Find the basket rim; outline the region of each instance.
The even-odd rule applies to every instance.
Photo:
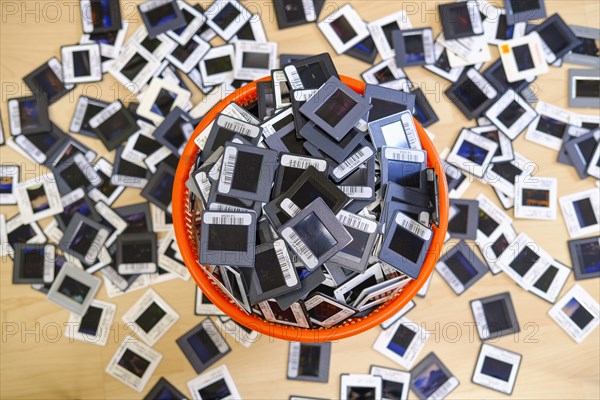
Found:
[[[427,154],[428,167],[434,167],[439,178],[438,187],[439,193],[440,227],[432,226],[433,236],[431,244],[418,278],[406,285],[398,295],[359,320],[353,320],[348,323],[325,329],[298,328],[269,322],[253,314],[248,314],[219,292],[199,264],[196,258],[186,230],[190,221],[186,220],[187,192],[186,182],[199,150],[194,140],[216,117],[230,102],[243,103],[247,97],[256,93],[256,82],[270,81],[272,77],[266,77],[241,87],[217,103],[199,122],[184,149],[177,168],[172,195],[172,212],[175,235],[184,262],[194,280],[203,293],[215,305],[235,321],[262,334],[288,341],[315,342],[334,341],[353,336],[368,330],[390,318],[411,300],[430,277],[436,264],[443,247],[448,224],[449,196],[443,166],[435,147],[424,129],[417,120],[413,118],[423,147]],[[364,94],[365,83],[349,77],[340,75],[340,80],[359,94]]]

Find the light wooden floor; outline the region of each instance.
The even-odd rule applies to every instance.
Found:
[[[577,345],[547,315],[550,304],[520,289],[505,275],[488,275],[459,298],[435,275],[426,299],[417,299],[417,307],[407,315],[433,332],[420,357],[433,350],[461,382],[452,398],[496,398],[504,396],[470,383],[481,341],[466,326],[472,321],[469,300],[509,290],[523,331],[518,337],[503,337],[494,343],[524,356],[513,394],[515,398],[576,399],[600,397],[600,330],[596,330],[584,343]],[[103,371],[128,330],[120,323],[106,348],[69,340],[61,334],[69,314],[28,287],[11,285],[12,261],[5,259],[0,269],[1,309],[0,398],[140,398],[138,394]],[[8,136],[7,99],[27,93],[21,78],[52,56],[59,56],[60,45],[77,43],[81,35],[78,2],[20,2],[0,1],[0,77],[2,88],[2,123]],[[329,384],[286,381],[287,343],[264,337],[249,350],[232,343],[233,352],[223,359],[228,366],[243,397],[249,399],[287,398],[291,394],[331,398],[339,397],[339,375],[343,373],[367,373],[371,364],[394,367],[394,363],[373,351],[371,347],[381,329],[375,330],[334,344]],[[193,314],[194,284],[177,280],[157,285],[153,288],[180,313],[181,319],[154,347],[165,356],[144,393],[163,375],[188,396],[185,383],[196,375],[174,340],[201,320]],[[439,150],[450,145],[462,126],[471,126],[442,94],[447,82],[421,68],[407,68],[407,75],[422,88],[442,121],[430,128],[436,135],[435,143]],[[309,54],[333,51],[314,24],[277,32],[271,1],[246,1],[252,10],[261,12],[269,40],[279,42],[279,52]],[[514,143],[517,151],[540,165],[536,175],[558,177],[560,196],[594,187],[591,178],[581,182],[572,168],[555,163],[556,152],[526,141],[521,137]],[[371,21],[404,7],[415,27],[432,26],[436,35],[440,30],[435,1],[352,1],[362,18]],[[118,97],[128,102],[135,99],[108,74],[101,84],[78,85],[72,93],[51,107],[50,116],[59,127],[67,131],[76,100],[82,94],[111,101]],[[557,220],[548,222],[515,220],[516,231],[524,231],[561,262],[571,264],[566,243],[568,236],[560,211]],[[598,27],[600,4],[595,0],[573,1],[547,0],[548,14],[559,12],[568,23]],[[567,104],[567,67],[555,69],[535,82],[538,98],[564,108]],[[22,180],[41,174],[41,170],[4,146],[0,150],[0,162],[22,164]],[[333,57],[340,73],[355,77],[370,66],[345,56]],[[124,18],[130,21],[130,34],[141,21],[133,2],[121,0]],[[117,321],[142,292],[117,298]],[[492,189],[475,182],[465,195],[470,199],[481,193],[495,200]],[[600,298],[600,286],[598,279],[579,282],[596,299]],[[123,205],[140,201],[139,193],[129,188],[116,205]],[[78,137],[83,142],[104,154],[101,142]],[[323,17],[342,4],[330,1],[326,5]],[[17,212],[16,207],[2,207],[2,213],[10,217]],[[106,300],[106,293],[101,288],[98,298]],[[591,115],[599,110],[576,110]],[[570,277],[565,290],[574,284]],[[201,98],[196,93],[194,103]]]

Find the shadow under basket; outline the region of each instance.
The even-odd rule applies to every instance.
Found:
[[[243,107],[257,100],[256,82],[252,82],[234,92],[221,101],[209,111],[196,128],[185,148],[177,168],[173,191],[172,212],[176,239],[185,264],[197,285],[208,299],[238,323],[262,334],[289,341],[314,342],[334,341],[356,335],[378,325],[395,314],[411,300],[431,275],[443,247],[448,221],[449,200],[446,180],[442,164],[434,146],[422,126],[415,120],[416,125],[423,149],[427,152],[427,166],[435,168],[439,181],[440,227],[432,226],[433,238],[429,250],[417,279],[410,282],[391,299],[374,309],[366,317],[350,318],[338,325],[330,328],[317,328],[311,329],[292,327],[267,321],[255,314],[249,315],[229,298],[215,283],[212,277],[198,261],[197,231],[201,210],[192,208],[190,201],[190,192],[185,184],[194,163],[199,150],[194,140],[232,100]],[[363,94],[365,87],[364,83],[348,77],[340,76],[343,82],[359,94]],[[271,80],[265,78],[260,81]]]

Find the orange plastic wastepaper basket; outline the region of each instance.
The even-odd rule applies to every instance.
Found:
[[[287,326],[267,321],[255,314],[249,315],[227,297],[199,263],[198,248],[196,243],[199,214],[199,210],[192,209],[190,202],[190,193],[185,183],[188,178],[199,150],[194,140],[216,117],[232,101],[243,106],[255,101],[257,97],[256,82],[252,82],[234,92],[221,101],[210,110],[196,128],[184,150],[177,169],[173,190],[172,213],[176,239],[184,261],[192,277],[206,297],[225,313],[237,322],[262,334],[290,341],[314,342],[333,341],[353,336],[365,331],[381,323],[396,313],[410,301],[431,275],[442,249],[447,228],[449,204],[447,185],[442,164],[433,144],[422,126],[415,120],[416,125],[423,149],[427,151],[428,167],[434,167],[439,177],[440,227],[433,226],[433,237],[430,248],[418,277],[407,285],[391,299],[374,310],[365,317],[351,318],[339,325],[331,328],[306,329]],[[365,87],[364,83],[348,77],[340,76],[341,80],[356,92],[362,94]],[[266,77],[262,81],[271,79]]]

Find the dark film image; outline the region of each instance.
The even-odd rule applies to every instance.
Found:
[[[490,334],[504,330],[512,327],[510,321],[506,302],[502,299],[492,301],[483,303],[483,308],[487,325],[487,329],[489,330]]]
[[[272,125],[276,132],[280,130],[289,124],[294,122],[294,117],[292,113],[276,122]]]
[[[292,0],[283,0],[283,10],[286,21],[291,22],[306,21],[306,16],[303,8],[299,2]]]
[[[31,206],[32,210],[34,214],[45,210],[49,209],[49,204],[47,196],[43,184],[38,184],[40,185],[31,186],[27,188],[27,193]]]
[[[78,331],[83,334],[91,335],[92,336],[96,336],[98,332],[99,325],[101,317],[102,317],[103,309],[98,307],[90,306],[85,314],[82,318],[79,327]]]
[[[176,2],[170,2],[163,5],[154,8],[150,10],[145,13],[149,23],[153,27],[157,27],[176,18],[174,7],[176,7]]]
[[[173,55],[179,62],[184,63],[191,55],[198,46],[198,43],[194,40],[190,40],[187,45],[183,46],[179,45],[173,52]]]
[[[115,173],[118,175],[123,175],[129,179],[140,178],[145,179],[147,175],[148,170],[124,159],[120,159],[117,167]]]
[[[224,31],[231,23],[235,21],[240,14],[239,10],[234,6],[230,3],[227,3],[225,7],[211,20]]]
[[[451,23],[445,26],[450,28],[452,35],[459,36],[471,35],[473,32],[469,11],[466,3],[458,3],[445,7],[441,13],[443,18],[449,20]]]
[[[382,398],[393,400],[401,400],[404,384],[399,382],[383,380],[382,383]]]
[[[513,365],[497,359],[486,356],[485,355],[483,364],[481,369],[481,373],[507,382],[509,381]]]
[[[434,363],[432,363],[429,367],[424,370],[414,381],[414,385],[424,396],[429,397],[446,382],[449,378],[442,370],[440,366]]]
[[[399,184],[399,185],[418,188],[420,187],[421,173],[421,164],[401,161],[388,160],[388,180]]]
[[[210,336],[204,328],[203,328],[188,338],[188,342],[200,360],[204,363],[206,363],[219,354],[219,350],[213,341]]]
[[[94,1],[91,1],[91,12],[93,25],[98,28],[103,27],[110,27],[113,25],[111,9],[110,5],[111,1],[109,0],[98,0]]]
[[[539,34],[545,43],[550,49],[554,54],[558,54],[570,44],[569,42],[558,26],[558,23],[554,22],[554,23],[549,24],[544,28],[538,31]],[[511,3],[516,4],[520,3],[520,1],[514,1]]]
[[[163,205],[167,206],[171,203],[172,197],[172,190],[174,182],[174,175],[170,173],[165,173],[163,177],[153,189],[151,195],[159,202]]]
[[[444,49],[433,65],[440,69],[446,72],[450,72],[452,68],[449,63],[448,56],[446,49]]]
[[[498,238],[492,245],[492,249],[497,258],[498,257],[499,257],[509,245],[509,243],[504,234],[501,234]]]
[[[224,379],[221,379],[203,388],[198,391],[199,394],[202,399],[223,399],[231,394],[226,383]]]
[[[201,304],[206,305],[211,305],[213,304],[207,296],[203,295],[201,297]]]
[[[281,136],[281,140],[290,153],[301,155],[309,155],[303,146],[303,143],[306,141],[297,138],[295,130],[291,130],[290,133],[282,137]],[[297,173],[297,178],[305,171],[299,169],[293,168],[287,168],[287,170],[292,170]],[[293,184],[293,180],[291,183]]]
[[[162,137],[165,139],[177,149],[187,140],[184,133],[186,128],[185,126],[190,123],[180,118],[177,123],[172,124],[165,133]]]
[[[581,261],[582,268],[584,273],[594,273],[600,271],[600,245],[597,240],[591,242],[583,243],[578,246],[579,251],[578,255]]]
[[[500,142],[499,132],[497,129],[495,130],[484,132],[482,132],[481,135],[482,136],[495,142],[499,144]],[[494,157],[502,154],[502,151],[499,145],[498,147],[495,153],[494,152]]]
[[[117,112],[111,116],[105,121],[98,126],[97,129],[102,136],[104,136],[107,141],[111,141],[118,137],[124,131],[132,128],[132,127],[127,118],[122,114],[125,112],[122,108],[121,111]]]
[[[234,189],[252,193],[256,193],[262,167],[263,159],[263,155],[241,151],[238,151],[231,186]]]
[[[231,294],[233,295],[235,299],[239,299],[238,300],[243,298],[241,291],[240,285],[241,285],[240,281],[238,281],[237,276],[230,270],[226,270],[226,274],[230,283]]]
[[[255,261],[255,271],[259,279],[260,286],[264,293],[276,289],[285,285],[285,280],[274,249],[273,249],[256,254]]]
[[[463,141],[458,150],[457,155],[469,160],[477,164],[478,165],[482,166],[489,152],[481,147],[468,141]]]
[[[89,124],[89,120],[93,117],[98,113],[104,109],[104,107],[88,103],[86,108],[85,111],[80,130],[83,131],[88,131],[88,133],[92,129]],[[100,173],[100,171],[97,172]]]
[[[452,204],[452,207],[458,208],[457,212],[448,223],[448,231],[451,233],[458,233],[465,234],[468,228],[468,224],[469,206],[466,204]]]
[[[517,46],[513,47],[513,56],[515,60],[517,67],[518,71],[524,71],[535,67],[528,44],[524,44]]]
[[[380,84],[388,82],[395,80],[395,78],[391,70],[387,66],[379,70],[374,73],[374,76]]]
[[[177,98],[177,94],[169,91],[165,89],[160,89],[160,90],[151,109],[152,112],[162,116],[166,116],[170,111],[176,98]]]
[[[37,246],[33,247],[26,247],[22,248],[23,261],[21,265],[21,278],[39,278],[43,277],[44,269],[45,252],[43,246]]]
[[[133,148],[135,150],[143,153],[144,154],[150,154],[157,150],[161,147],[159,143],[152,139],[148,137],[143,135],[139,135]]]
[[[59,94],[65,89],[63,84],[52,70],[50,67],[46,66],[42,71],[34,76],[34,80],[39,87],[51,98]]]
[[[242,68],[261,69],[269,69],[269,62],[270,56],[268,53],[264,53],[244,52],[242,58]]]
[[[369,236],[369,234],[347,226],[344,228],[349,232],[353,239],[352,242],[342,249],[341,252],[351,255],[358,258],[362,258],[362,256],[365,250]]]
[[[466,79],[462,84],[454,89],[454,93],[467,108],[471,111],[473,111],[479,107],[484,101],[488,100],[488,98],[482,90],[470,79]]]
[[[409,63],[423,61],[425,60],[425,56],[423,40],[423,37],[420,33],[415,35],[410,35],[404,36],[405,50],[406,61]]]
[[[277,320],[292,323],[297,323],[297,320],[295,316],[291,307],[289,307],[285,310],[281,309],[276,301],[268,301],[268,304]]]
[[[452,272],[461,282],[463,285],[467,283],[478,273],[471,263],[463,253],[458,251],[452,256],[444,261],[447,266]]]
[[[315,213],[311,213],[293,227],[295,232],[311,251],[316,258],[319,258],[338,243]]]
[[[527,111],[522,107],[517,102],[513,100],[497,117],[500,122],[509,129],[515,122],[517,122],[522,115]]]
[[[586,198],[573,202],[573,207],[580,227],[585,227],[599,223],[595,215],[593,207],[589,198]]]
[[[96,171],[101,180],[102,178],[102,183],[95,189],[100,191],[103,195],[109,198],[118,188],[118,186],[113,185],[110,181],[110,176],[106,175],[103,171],[97,170],[99,171]],[[88,214],[83,214],[86,215]]]
[[[231,71],[233,68],[231,61],[231,57],[228,55],[220,57],[206,60],[205,59],[205,64],[207,75],[211,75]]]
[[[339,123],[356,104],[354,100],[341,90],[337,89],[335,93],[326,100],[316,112],[317,117],[318,116],[331,126],[334,127]]]
[[[375,399],[375,395],[376,391],[374,387],[363,387],[351,386],[347,388],[347,400],[371,400]]]
[[[297,66],[297,72],[304,86],[310,88],[316,87],[317,88],[321,86],[325,81],[326,83],[327,78],[320,63],[314,62],[303,65]]]
[[[116,41],[117,37],[118,31],[112,31],[110,32],[91,33],[89,39],[98,43],[112,45],[114,45]]]
[[[250,40],[254,41],[256,40],[254,34],[252,30],[252,27],[250,22],[246,22],[242,28],[236,33],[237,38],[241,40]]]
[[[13,185],[13,177],[11,176],[0,176],[0,194],[10,194],[12,193]]]
[[[533,266],[541,257],[533,251],[529,246],[525,246],[519,253],[515,258],[509,265],[512,269],[516,271],[520,276],[524,276]]]
[[[248,227],[244,225],[210,225],[208,230],[209,234],[208,243],[208,250],[218,251],[222,251],[245,252],[247,249],[247,245]]]
[[[498,222],[491,218],[485,211],[480,208],[479,211],[478,229],[483,232],[487,236],[493,233],[495,229],[499,226]]]
[[[523,173],[523,170],[509,162],[505,162],[503,163],[493,163],[491,169],[493,171],[497,173],[501,177],[507,181],[511,183],[515,182],[516,177]]]
[[[582,78],[575,78],[575,89],[577,97],[583,97],[596,98],[600,97],[600,79]]]
[[[416,335],[416,333],[404,325],[400,325],[388,345],[387,348],[402,357],[406,352],[409,346],[413,339]]]
[[[164,311],[157,303],[153,302],[146,309],[135,321],[140,327],[143,331],[147,333],[166,315],[166,311]]]
[[[496,17],[498,18],[498,22],[496,34],[496,39],[501,40],[509,40],[513,38],[514,32],[514,25],[508,25],[507,20],[505,14],[500,14]]]
[[[514,13],[529,11],[538,9],[540,6],[539,0],[510,0],[511,7]]]
[[[74,77],[90,76],[90,68],[89,51],[85,50],[86,51],[75,51],[72,53],[73,61]]]
[[[534,189],[522,189],[522,205],[532,207],[544,207],[546,208],[550,206],[550,190]]]
[[[34,128],[40,125],[40,117],[38,107],[38,103],[34,100],[25,100],[19,102],[19,115],[21,127],[22,131],[32,128]]]
[[[393,38],[393,32],[399,30],[399,26],[397,22],[395,21],[394,21],[381,27],[387,41],[387,42],[391,49],[394,49]]]
[[[382,99],[376,98],[371,98],[370,101],[372,108],[369,112],[369,120],[368,122],[377,120],[387,116],[405,111],[407,109],[406,105],[396,103]]]
[[[138,53],[136,52],[133,56],[121,70],[120,72],[128,79],[131,81],[135,79],[135,78],[147,64],[147,60]],[[159,39],[152,39],[157,42],[157,47],[161,43]]]
[[[22,225],[14,230],[8,234],[8,242],[13,248],[16,243],[24,243],[31,239],[31,238],[35,236],[35,232],[30,224],[26,225]]]
[[[346,16],[341,15],[335,20],[330,23],[332,29],[344,44],[351,40],[355,37],[357,33],[349,22],[345,17]]]
[[[561,309],[579,328],[583,330],[594,318],[592,314],[581,304],[574,298],[573,298],[567,302],[567,304]]]
[[[325,321],[337,313],[342,310],[342,309],[333,303],[326,301],[322,301],[309,311],[310,317],[322,322]]]
[[[140,44],[151,53],[153,53],[162,43],[160,39],[156,38],[151,38],[147,36]]]
[[[574,53],[584,55],[592,56],[596,56],[596,57],[600,56],[599,47],[600,49],[600,41],[592,38],[584,38],[578,37],[580,44],[571,51]]]
[[[67,275],[66,274],[63,280],[58,289],[58,292],[78,303],[83,304],[84,301],[90,289],[90,287],[74,279]]]
[[[152,242],[148,241],[148,242],[139,241],[141,242],[131,242],[123,244],[122,249],[122,257],[124,263],[149,263],[153,262],[153,253],[157,249],[153,249]]]
[[[128,371],[140,378],[141,378],[150,365],[150,361],[147,360],[141,356],[128,349],[126,349],[120,360],[119,360],[117,364]]]
[[[576,146],[579,154],[582,158],[584,160],[585,164],[589,164],[594,152],[595,147],[597,143],[593,137],[593,136],[589,138],[580,142]]]
[[[65,180],[71,189],[75,189],[81,187],[85,187],[90,185],[90,181],[83,172],[74,161],[69,161],[67,166],[63,168],[60,172],[60,176]]]
[[[568,125],[567,123],[555,119],[550,116],[546,115],[540,115],[540,116],[536,130],[546,133],[557,138],[562,139],[563,136]]]
[[[557,268],[553,266],[549,266],[548,268],[536,282],[535,281],[534,287],[543,292],[546,293],[550,287],[554,279],[558,272]]]
[[[126,229],[123,233],[134,233],[145,232],[149,230],[148,225],[147,216],[145,212],[141,211],[126,215],[120,215],[126,221],[128,225]]]
[[[303,376],[319,377],[320,358],[321,350],[320,346],[317,346],[301,344],[300,347],[300,353],[298,369],[298,375]]]
[[[397,227],[392,238],[389,248],[401,256],[406,258],[415,264],[418,260],[425,242],[421,238],[413,234],[409,231],[401,227]]]
[[[86,255],[93,243],[98,233],[97,229],[85,223],[80,226],[80,228],[75,235],[69,247],[72,250],[76,253],[83,255]]]
[[[42,152],[47,153],[57,142],[57,136],[47,132],[40,132],[42,133],[28,134],[27,139],[36,147]],[[62,158],[58,163],[63,162]]]
[[[177,395],[170,390],[171,389],[164,387],[161,391],[157,393],[156,397],[152,400],[167,400],[176,399]]]

